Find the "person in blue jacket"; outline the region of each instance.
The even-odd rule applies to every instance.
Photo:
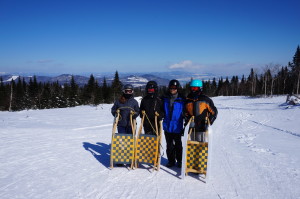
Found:
[[[139,106],[137,100],[135,100],[133,96],[134,90],[133,86],[130,84],[125,84],[123,88],[123,92],[122,96],[119,99],[115,101],[113,107],[111,108],[111,112],[113,116],[117,116],[116,115],[117,110],[120,110],[120,117],[119,121],[117,125],[118,133],[127,134],[132,134],[132,128],[130,118],[131,113],[134,120],[139,114]]]
[[[180,88],[180,84],[178,80],[171,80],[168,87],[168,91],[165,96],[162,97],[164,110],[163,128],[164,130],[167,147],[166,148],[168,163],[165,165],[168,167],[173,167],[177,163],[177,167],[181,168],[182,162],[182,148],[181,133],[183,129],[183,123],[184,119],[183,115],[185,100],[184,96],[178,92]]]

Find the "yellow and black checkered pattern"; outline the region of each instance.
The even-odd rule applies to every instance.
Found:
[[[136,154],[136,160],[140,163],[145,163],[154,164],[156,160],[156,154],[158,153],[157,149],[158,141],[157,137],[154,135],[141,135],[138,139],[137,137]]]
[[[134,137],[130,134],[115,134],[112,140],[112,158],[114,163],[132,163],[134,156]]]
[[[186,167],[187,169],[191,169],[199,171],[199,173],[206,173],[207,168],[208,154],[208,143],[198,142],[197,143],[188,141],[187,146],[187,163]]]

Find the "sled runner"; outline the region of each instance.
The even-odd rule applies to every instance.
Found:
[[[191,117],[189,122],[185,131],[183,142],[183,156],[182,161],[183,163],[181,173],[181,178],[184,179],[184,178],[189,172],[193,173],[204,174],[205,176],[205,180],[208,181],[208,173],[210,164],[209,159],[210,161],[209,152],[211,153],[211,143],[212,145],[211,129],[212,128],[208,127],[205,133],[204,132],[204,137],[203,142],[196,141],[192,141],[190,137],[192,132],[195,131],[194,122],[194,117]],[[206,119],[209,126],[209,122],[207,117]]]
[[[116,164],[130,164],[132,169],[134,165],[135,145],[135,128],[136,128],[135,124],[135,120],[132,119],[133,111],[130,115],[130,119],[132,130],[132,134],[126,134],[116,133],[117,127],[117,125],[120,119],[120,109],[118,109],[115,117],[112,132],[111,150],[110,159],[110,167],[113,168],[115,163]]]
[[[152,165],[154,169],[159,170],[160,166],[160,157],[159,148],[161,141],[161,122],[159,123],[160,127],[158,127],[157,122],[157,116],[155,116],[155,129],[153,126],[153,132],[155,132],[155,135],[152,135],[142,134],[142,131],[145,118],[149,120],[149,119],[146,114],[145,111],[142,112],[142,116],[140,127],[137,136],[136,140],[135,161],[135,167],[138,168],[138,164],[141,163]]]

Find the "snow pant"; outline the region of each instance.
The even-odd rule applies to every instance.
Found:
[[[169,162],[175,164],[176,160],[179,163],[183,162],[182,161],[182,147],[181,134],[179,133],[170,133],[165,131],[165,135],[167,147],[166,146],[167,157]]]
[[[118,129],[118,133],[125,134],[132,134],[132,127],[130,126],[118,126],[117,129]]]
[[[206,141],[205,132],[192,132],[191,135],[191,140],[194,141],[205,142]]]

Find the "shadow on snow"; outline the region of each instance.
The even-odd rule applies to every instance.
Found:
[[[110,167],[110,145],[103,143],[97,142],[99,143],[93,144],[92,144],[88,142],[83,142],[83,145],[84,149],[88,151],[94,156],[97,161],[103,165],[108,168]]]

